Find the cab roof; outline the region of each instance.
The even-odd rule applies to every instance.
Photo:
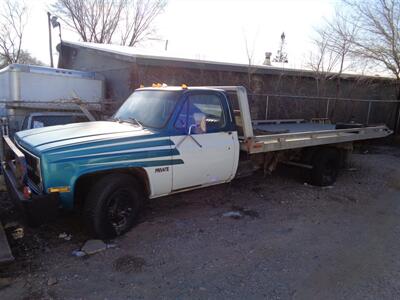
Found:
[[[187,86],[183,85],[185,86],[167,86],[147,87],[142,87],[135,90],[136,91],[141,91],[145,90],[158,91],[162,90],[169,91],[177,91],[196,90],[210,90],[221,91],[225,90],[223,88],[204,86],[192,86],[194,87]]]

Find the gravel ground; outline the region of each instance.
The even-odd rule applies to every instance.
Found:
[[[176,299],[256,299],[260,298],[277,299],[372,299],[400,297],[400,148],[374,146],[365,154],[353,154],[353,170],[343,171],[335,187],[319,188],[303,184],[301,172],[293,168],[284,168],[266,178],[259,174],[224,185],[150,201],[140,222],[131,232],[115,240],[116,247],[86,257],[73,257],[72,251],[80,248],[88,238],[82,231],[76,216],[63,216],[59,221],[35,229],[25,228],[25,237],[11,243],[17,259],[14,264],[0,269],[0,299]],[[235,218],[224,216],[229,211],[239,212],[241,217]],[[59,233],[72,234],[71,240],[59,239]],[[6,218],[14,215],[8,206]]]

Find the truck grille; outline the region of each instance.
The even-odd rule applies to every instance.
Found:
[[[40,190],[41,186],[41,176],[40,163],[40,159],[35,156],[31,154],[21,147],[19,147],[21,151],[25,156],[26,163],[27,165],[27,169],[28,185],[30,185],[35,184],[32,188],[36,191]]]

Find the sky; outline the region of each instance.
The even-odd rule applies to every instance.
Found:
[[[281,34],[285,31],[286,39],[286,50],[289,60],[288,67],[297,68],[302,68],[306,62],[312,49],[311,39],[315,28],[323,25],[324,19],[328,19],[334,14],[335,0],[169,0],[166,10],[157,20],[156,24],[158,29],[157,34],[160,39],[168,40],[168,51],[163,50],[165,43],[161,41],[154,41],[141,45],[140,48],[158,51],[168,56],[181,56],[205,60],[210,60],[237,63],[247,63],[246,39],[249,51],[253,55],[252,64],[262,64],[266,52],[272,52],[274,56],[279,47]],[[45,63],[49,64],[49,55],[47,13],[51,0],[31,0],[27,2],[29,9],[29,18],[22,47]],[[64,26],[62,36],[64,40],[79,41],[79,37]],[[54,48],[59,42],[57,27],[52,33]],[[54,50],[54,59],[57,63],[57,51]]]

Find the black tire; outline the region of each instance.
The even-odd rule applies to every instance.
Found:
[[[313,160],[313,168],[311,171],[311,184],[318,186],[329,186],[335,183],[339,172],[340,164],[340,154],[338,150],[331,148],[325,148],[327,149],[322,149],[315,153]]]
[[[92,187],[84,203],[84,222],[90,234],[102,239],[109,239],[120,235],[126,232],[132,228],[136,221],[144,200],[144,196],[143,189],[134,177],[126,174],[111,174],[103,177]]]

